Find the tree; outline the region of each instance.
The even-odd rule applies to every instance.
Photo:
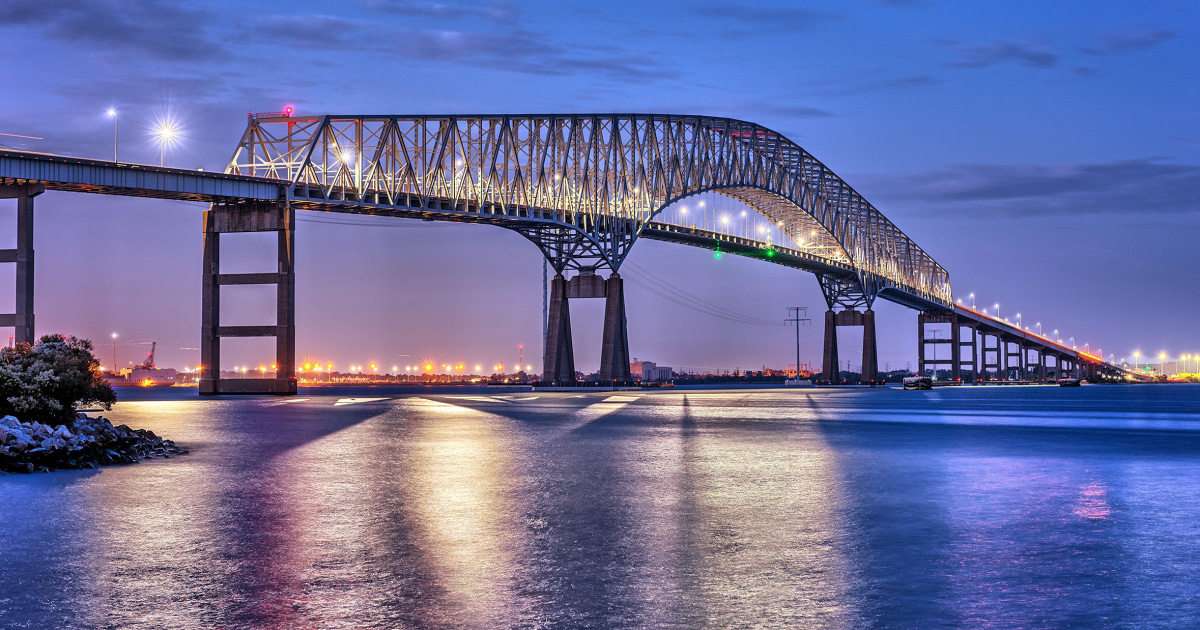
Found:
[[[48,424],[72,424],[76,416],[77,405],[101,404],[107,411],[117,400],[111,385],[103,380],[100,363],[92,353],[93,347],[89,340],[55,334],[42,336],[36,344],[19,343],[14,347],[0,349],[0,415],[13,415],[26,422],[34,420]]]

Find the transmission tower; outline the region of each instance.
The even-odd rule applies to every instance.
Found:
[[[795,306],[791,307],[787,307],[789,316],[784,322],[796,328],[796,378],[799,379],[800,365],[800,326],[809,324],[812,321],[806,317],[801,317],[801,315],[807,315],[807,307],[803,306]]]

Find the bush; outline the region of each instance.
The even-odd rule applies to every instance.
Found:
[[[0,416],[13,415],[27,422],[36,421],[52,425],[63,424],[72,425],[76,415],[76,406],[99,404],[108,411],[116,400],[116,395],[111,386],[103,380],[99,361],[93,356],[91,341],[55,334],[43,336],[36,344],[23,343],[0,349]]]

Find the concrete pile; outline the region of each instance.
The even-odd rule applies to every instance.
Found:
[[[99,465],[137,463],[144,459],[167,458],[174,454],[183,454],[187,451],[178,447],[170,440],[164,440],[148,430],[134,430],[124,425],[114,426],[102,417],[92,418],[81,412],[70,428],[64,425],[54,427],[36,422],[23,423],[13,416],[0,417],[0,471],[30,473],[37,471],[46,472],[57,469],[95,468]]]

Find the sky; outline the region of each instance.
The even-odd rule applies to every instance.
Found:
[[[159,0],[6,0],[0,4],[0,62],[10,73],[0,97],[0,133],[37,137],[0,136],[3,147],[111,160],[116,108],[121,161],[157,163],[161,155],[150,130],[165,117],[179,122],[182,140],[162,155],[168,166],[223,170],[252,111],[358,114],[650,112],[725,116],[761,123],[803,146],[859,191],[949,271],[955,295],[1014,316],[1118,357],[1200,353],[1200,5],[1179,1],[962,2],[910,0],[846,2],[433,2],[380,0],[172,3]],[[373,219],[301,212],[296,237],[298,355],[304,360],[390,368],[419,362],[514,365],[524,344],[524,362],[541,370],[542,264],[537,248],[515,233],[496,227]],[[36,199],[36,329],[93,338],[104,363],[139,361],[156,339],[159,365],[178,367],[199,363],[202,204],[50,192]],[[788,306],[806,305],[815,325],[801,329],[801,360],[820,366],[823,300],[813,275],[752,260],[642,240],[629,257],[626,295],[632,356],[684,368],[760,369],[794,363],[795,331],[783,325]],[[916,312],[881,301],[877,304],[881,368],[916,367]],[[581,371],[598,369],[603,302],[572,303],[576,363]],[[223,293],[223,324],[272,323],[270,289],[232,286]],[[222,272],[261,271],[273,267],[274,250],[264,235],[243,235],[225,240]],[[272,362],[273,340],[225,340],[223,368]],[[0,199],[0,248],[15,244],[15,201]],[[861,332],[842,330],[842,357],[858,367]],[[0,270],[0,311],[13,312],[13,278]],[[714,317],[697,299],[739,313],[738,321]],[[656,282],[679,291],[674,302],[645,287]]]

